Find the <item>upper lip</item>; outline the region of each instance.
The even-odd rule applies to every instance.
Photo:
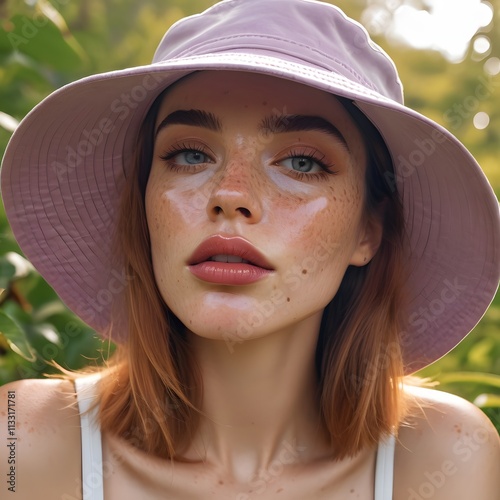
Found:
[[[241,237],[230,237],[219,235],[214,235],[203,241],[195,250],[188,261],[188,265],[195,265],[208,260],[217,255],[227,255],[236,256],[246,260],[251,264],[269,270],[275,269],[262,254],[248,241]]]

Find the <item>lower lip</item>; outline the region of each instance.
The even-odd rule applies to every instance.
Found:
[[[211,283],[225,285],[246,285],[254,283],[264,278],[272,273],[273,271],[249,264],[241,263],[224,263],[212,261],[209,261],[189,266],[191,273],[201,280]]]

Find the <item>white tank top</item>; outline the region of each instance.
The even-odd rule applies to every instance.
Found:
[[[96,395],[96,383],[100,377],[92,376],[75,379],[75,385],[81,420],[82,466],[82,500],[104,500],[103,485],[103,472],[101,434],[98,419],[98,410],[97,406],[91,407]],[[374,500],[393,500],[393,493],[394,458],[395,446],[395,436],[391,435],[380,443],[377,451]]]

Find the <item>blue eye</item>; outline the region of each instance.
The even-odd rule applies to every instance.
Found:
[[[324,170],[319,162],[310,157],[306,156],[293,156],[286,159],[281,162],[285,167],[290,168],[296,172],[309,173],[313,171],[316,172]]]
[[[193,165],[201,164],[206,163],[210,160],[205,154],[199,151],[195,150],[187,150],[179,152],[170,158],[170,159],[174,160],[176,164]]]
[[[287,174],[292,176],[302,181],[312,181],[322,179],[329,175],[336,174],[335,165],[329,162],[326,157],[322,152],[308,148],[300,148],[302,149],[288,151],[282,155],[280,160],[276,161],[275,164],[281,166]]]
[[[291,162],[292,166],[293,169],[300,172],[309,172],[313,169],[315,165],[317,165],[315,161],[312,159],[308,157],[293,157],[295,158],[291,158]]]
[[[163,160],[173,165],[182,166],[195,166],[213,162],[210,156],[206,154],[201,150],[182,146],[183,147],[174,147],[159,157]]]

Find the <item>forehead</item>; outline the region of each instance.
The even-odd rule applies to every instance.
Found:
[[[212,113],[216,116],[223,126],[231,126],[234,122],[244,120],[246,124],[259,123],[268,116],[304,115],[321,117],[336,127],[344,137],[356,161],[363,165],[367,162],[362,134],[349,114],[334,95],[295,82],[257,73],[226,71],[203,71],[189,75],[170,87],[163,96],[157,119],[157,126],[166,115],[178,110],[198,109]]]

